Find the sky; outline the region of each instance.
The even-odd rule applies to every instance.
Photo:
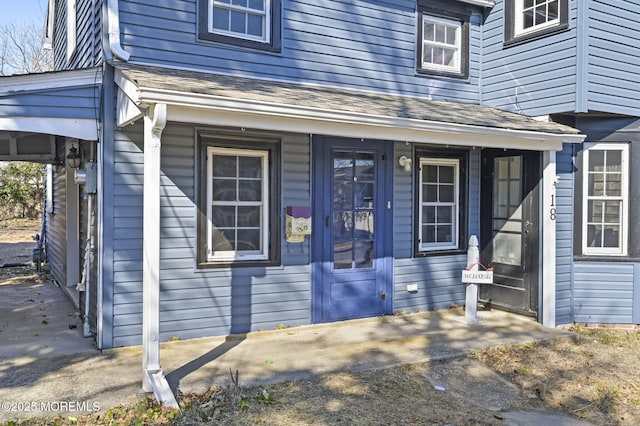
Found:
[[[46,19],[44,18],[47,8],[48,0],[0,0],[0,26],[11,23],[18,25],[25,23],[36,21],[40,23],[40,19]]]

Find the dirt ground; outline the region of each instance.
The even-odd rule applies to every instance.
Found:
[[[31,419],[17,424],[103,425],[120,424],[174,424],[351,425],[504,425],[510,423],[503,409],[488,409],[456,390],[457,370],[455,364],[480,367],[503,380],[511,393],[507,404],[509,410],[556,410],[595,425],[639,425],[640,419],[640,332],[631,330],[589,329],[574,325],[578,337],[575,341],[562,339],[535,344],[492,348],[461,359],[411,365],[373,372],[333,374],[308,380],[279,384],[263,388],[245,388],[233,386],[196,395],[181,395],[179,399],[184,409],[181,414],[167,412],[160,408],[142,404],[120,407],[100,415],[52,419]],[[31,238],[39,229],[39,221],[28,223],[0,224],[0,264],[8,260],[25,261],[23,247],[14,244],[28,244],[27,257],[35,243]],[[31,268],[0,268],[0,284],[39,279]],[[482,377],[475,379],[479,386],[474,392],[482,397]],[[433,371],[445,372],[434,379]],[[446,383],[441,388],[433,383]]]
[[[32,259],[32,250],[37,244],[33,237],[40,232],[40,220],[17,219],[0,221],[0,266],[7,264],[12,264],[29,263]],[[7,268],[0,268],[0,280],[2,280],[3,274],[2,270]]]
[[[337,374],[305,381],[280,384],[268,388],[270,401],[264,401],[258,388],[244,393],[247,402],[245,408],[214,414],[212,402],[221,395],[192,396],[193,407],[178,418],[180,424],[213,424],[241,425],[248,424],[283,425],[499,425],[513,424],[507,413],[500,409],[487,409],[486,403],[480,405],[454,385],[462,377],[451,377],[442,388],[435,387],[432,371],[459,372],[454,363],[479,364],[513,385],[513,393],[507,403],[509,410],[553,411],[567,413],[569,417],[595,425],[640,425],[640,368],[640,334],[635,331],[576,328],[577,340],[560,339],[533,345],[501,347],[479,352],[464,359],[410,365],[374,372]],[[476,395],[490,399],[493,395],[483,395],[482,380],[476,377]]]

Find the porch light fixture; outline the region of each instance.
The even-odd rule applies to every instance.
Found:
[[[80,167],[81,161],[81,157],[80,153],[78,149],[75,145],[72,145],[69,149],[69,151],[66,157],[67,164],[70,168],[74,169],[78,169]]]
[[[398,162],[401,167],[403,167],[406,172],[410,172],[411,170],[412,163],[412,159],[404,155],[399,157]]]

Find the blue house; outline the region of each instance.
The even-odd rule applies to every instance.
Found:
[[[0,158],[50,162],[47,247],[50,269],[58,282],[82,289],[86,334],[94,335],[99,348],[146,344],[144,363],[151,381],[158,370],[157,342],[176,336],[183,339],[392,314],[396,312],[441,309],[465,302],[465,285],[460,282],[470,235],[479,236],[482,264],[494,269],[494,284],[481,286],[480,302],[532,317],[548,327],[575,322],[640,323],[640,235],[633,207],[640,199],[633,186],[635,148],[640,129],[639,1],[580,2],[576,0],[385,0],[184,0],[177,2],[142,0],[49,0],[49,26],[56,72],[0,78]]]

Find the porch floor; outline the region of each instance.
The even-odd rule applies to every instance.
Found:
[[[161,360],[164,374],[174,391],[203,391],[212,385],[229,385],[229,372],[238,370],[242,386],[280,382],[336,372],[383,369],[402,364],[423,362],[457,357],[481,348],[538,341],[556,337],[572,337],[571,333],[558,329],[546,329],[530,319],[498,311],[479,312],[478,316],[486,321],[470,326],[455,320],[464,313],[457,309],[433,312],[374,318],[221,337],[161,343]],[[141,396],[141,347],[116,348],[99,353],[78,347],[78,353],[46,358],[27,353],[0,360],[0,401],[85,401],[98,404],[101,410],[132,401]],[[0,411],[0,423],[20,415],[44,415],[48,413],[16,413]]]

